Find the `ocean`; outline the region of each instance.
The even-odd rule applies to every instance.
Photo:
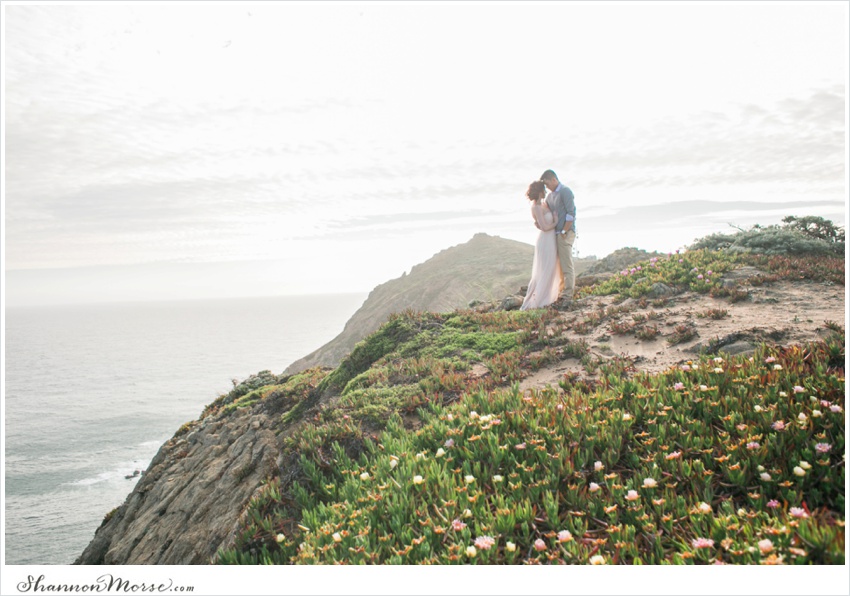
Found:
[[[232,388],[232,379],[241,380],[264,369],[280,374],[288,365],[334,338],[366,298],[365,294],[332,295],[14,308],[6,308],[5,411],[5,564],[70,564],[82,553],[106,513],[122,503],[139,478],[126,479],[136,470],[144,470],[163,442],[169,439],[183,423],[198,418],[205,405]]]

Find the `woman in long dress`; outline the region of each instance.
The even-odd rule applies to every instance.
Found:
[[[534,181],[529,187],[526,195],[531,202],[531,212],[537,226],[540,230],[535,248],[532,270],[532,275],[521,310],[545,307],[555,302],[558,297],[562,274],[558,259],[555,229],[557,221],[557,214],[551,211],[543,199],[545,195],[545,187],[542,181]]]

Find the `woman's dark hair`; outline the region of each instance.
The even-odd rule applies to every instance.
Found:
[[[545,184],[541,181],[533,181],[529,186],[526,195],[529,200],[535,200],[545,194]]]

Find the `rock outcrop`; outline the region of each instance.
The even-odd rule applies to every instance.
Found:
[[[190,424],[163,445],[123,505],[108,514],[92,541],[74,564],[209,564],[216,551],[229,541],[248,502],[267,476],[276,474],[279,445],[274,433],[270,430],[267,416],[256,409],[240,409],[218,416],[212,415]]]

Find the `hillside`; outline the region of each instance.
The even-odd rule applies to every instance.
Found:
[[[428,312],[447,312],[467,307],[472,300],[490,302],[518,292],[520,288],[528,283],[531,270],[534,248],[530,245],[481,233],[476,235],[469,241],[442,251],[427,261],[413,267],[409,274],[376,286],[362,306],[351,318],[337,337],[315,351],[289,365],[284,372],[291,374],[316,366],[337,366],[356,344],[378,328],[390,315],[408,310]],[[576,259],[576,274],[580,274],[596,262],[595,258]]]
[[[772,256],[695,249],[680,255],[655,257],[582,288],[581,297],[568,307],[524,311],[478,312],[467,308],[439,313],[408,311],[392,316],[361,342],[334,368],[314,367],[296,374],[258,373],[209,405],[198,420],[187,423],[162,448],[123,506],[109,513],[78,564],[299,563],[817,563],[840,564],[844,562],[845,416],[844,258],[835,256]]]

